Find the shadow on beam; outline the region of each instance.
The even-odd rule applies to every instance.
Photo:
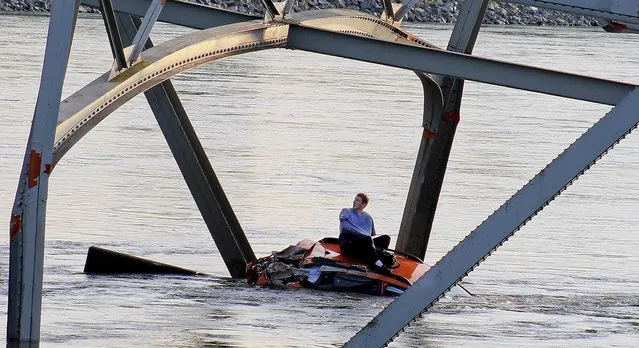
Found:
[[[94,246],[91,246],[88,251],[87,257],[84,269],[84,273],[95,274],[169,274],[192,275],[205,275],[205,274],[175,266],[154,261],[122,253],[109,250]]]

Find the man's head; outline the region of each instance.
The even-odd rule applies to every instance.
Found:
[[[367,205],[369,201],[369,200],[368,196],[364,193],[358,193],[355,197],[353,203],[353,208],[359,211],[363,211],[363,210]]]

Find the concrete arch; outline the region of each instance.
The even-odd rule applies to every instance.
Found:
[[[107,72],[62,102],[60,109],[54,142],[53,167],[69,149],[94,127],[111,113],[137,95],[147,90],[179,73],[200,65],[222,58],[255,51],[276,48],[284,48],[287,42],[289,23],[342,32],[395,42],[429,47],[433,46],[373,16],[350,10],[332,9],[331,10],[304,12],[280,22],[248,21],[194,32],[168,41],[143,51],[138,62],[120,74],[111,77],[111,71]]]

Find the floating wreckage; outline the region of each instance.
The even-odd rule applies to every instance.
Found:
[[[417,257],[391,250],[384,250],[384,260],[391,270],[391,274],[382,274],[361,261],[341,255],[337,238],[328,237],[319,241],[303,240],[285,249],[254,261],[247,265],[246,277],[249,284],[283,288],[310,288],[322,290],[345,291],[377,295],[398,295],[402,293],[431,268]]]

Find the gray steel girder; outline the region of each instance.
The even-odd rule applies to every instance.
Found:
[[[241,278],[245,276],[246,265],[255,259],[254,253],[214,171],[204,149],[170,80],[167,80],[144,92],[147,99],[189,189],[228,269],[233,278]],[[136,24],[129,14],[118,13],[117,17],[122,36],[126,44],[131,44],[136,34]],[[146,44],[147,48],[153,46],[150,38]]]
[[[459,118],[464,80],[437,75],[432,77],[433,84],[437,84],[444,102],[442,109],[436,113],[428,113],[425,106],[424,113],[424,131],[420,141],[420,145],[400,226],[395,249],[420,257],[425,258],[438,203]],[[489,0],[475,1],[466,0],[460,5],[459,14],[449,41],[447,50],[455,52],[470,54],[474,46]],[[421,78],[425,97],[430,94],[433,88],[425,84],[428,80]]]
[[[71,46],[76,24],[79,0],[74,1],[55,1],[52,6],[39,90],[29,136],[10,220],[10,251],[8,293],[7,332],[6,339],[9,346],[37,346],[40,336],[45,238],[46,211],[48,192],[48,183],[51,172],[56,123]]]
[[[616,144],[637,127],[639,120],[639,89],[636,89],[551,162],[439,261],[421,278],[381,312],[378,316],[355,335],[345,346],[350,347],[380,347],[386,345],[401,330],[429,308],[455,284],[459,281],[538,213]]]
[[[400,44],[324,30],[290,24],[287,48],[302,50],[347,58],[395,67],[449,76],[507,87],[611,105],[615,105],[634,89],[634,85],[619,82],[505,62],[412,45]]]

